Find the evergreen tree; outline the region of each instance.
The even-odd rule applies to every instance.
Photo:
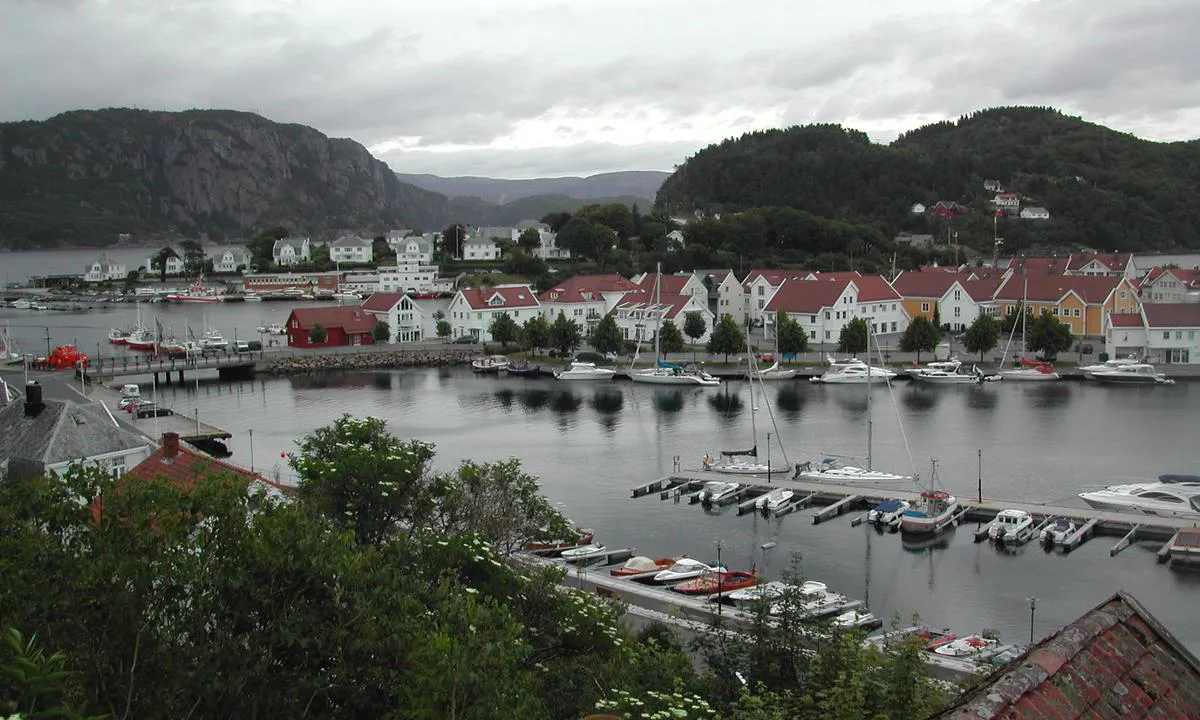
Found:
[[[994,316],[987,314],[980,314],[965,331],[961,338],[964,348],[969,352],[974,353],[979,352],[981,364],[984,359],[984,354],[997,346],[1000,336],[1000,323]]]
[[[839,335],[838,351],[857,355],[866,351],[868,342],[868,328],[866,320],[861,318],[855,318],[844,324]]]
[[[781,309],[776,312],[775,330],[777,339],[778,351],[785,356],[807,352],[808,348],[808,336],[798,322],[788,316],[786,312]]]
[[[744,351],[746,347],[746,340],[736,320],[729,314],[724,314],[713,330],[706,347],[707,352],[711,354],[724,354],[726,364],[730,354],[736,354]]]
[[[934,322],[922,316],[914,317],[900,339],[900,349],[905,352],[916,352],[919,364],[921,352],[932,352],[936,347],[940,339],[940,331]]]
[[[598,352],[603,354],[610,353],[618,353],[622,348],[624,341],[620,328],[616,324],[614,317],[610,314],[603,317],[593,330],[589,339],[590,345]]]

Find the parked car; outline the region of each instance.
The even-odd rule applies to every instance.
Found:
[[[453,344],[473,344],[478,343],[478,337],[471,335],[464,335],[457,338],[452,341]]]
[[[170,416],[174,414],[172,409],[157,406],[154,402],[147,402],[136,406],[136,417],[140,419],[144,418]]]

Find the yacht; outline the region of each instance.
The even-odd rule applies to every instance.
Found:
[[[1115,358],[1096,364],[1081,366],[1077,369],[1086,375],[1093,372],[1111,370],[1122,366],[1138,364],[1141,362],[1136,356],[1132,354],[1123,358]]]
[[[1005,509],[1000,511],[992,522],[988,526],[988,539],[997,542],[1020,543],[1025,541],[1032,534],[1033,526],[1033,518],[1031,514],[1023,510],[1015,509]]]
[[[982,378],[982,373],[974,366],[965,366],[958,362],[952,369],[923,369],[911,374],[912,380],[935,384],[957,384],[978,383]]]
[[[615,369],[597,367],[593,362],[585,362],[573,361],[568,368],[555,373],[555,379],[566,381],[580,381],[611,380],[615,375]]]
[[[1080,493],[1079,497],[1089,505],[1097,509],[1134,512],[1173,517],[1200,518],[1200,475],[1161,475],[1158,482],[1142,483],[1109,486],[1104,489]]]
[[[1052,364],[1048,362],[1022,359],[1020,366],[1001,370],[997,373],[1001,379],[1009,381],[1057,381],[1062,377],[1056,372]]]
[[[1120,365],[1110,369],[1092,371],[1084,373],[1084,378],[1108,384],[1138,384],[1142,385],[1161,384],[1173,384],[1174,382],[1161,373],[1157,372],[1153,365],[1142,363]]]
[[[833,459],[827,459],[815,466],[810,462],[801,463],[796,466],[793,478],[819,482],[827,482],[848,484],[852,485],[865,483],[870,484],[908,482],[913,480],[913,475],[904,475],[847,465],[843,465]]]
[[[707,482],[699,494],[700,501],[706,503],[716,503],[735,494],[741,489],[741,484],[734,482],[726,482],[716,481],[714,482]]]
[[[927,370],[955,372],[963,363],[957,357],[946,360],[940,361],[932,361],[920,366],[914,361],[913,366],[907,370],[907,374],[911,376]]]
[[[691,362],[680,366],[660,360],[653,367],[630,374],[631,381],[638,383],[673,385],[720,386],[720,381]]]
[[[896,372],[882,367],[870,366],[862,362],[852,362],[845,364],[836,364],[819,377],[810,378],[810,382],[826,384],[862,384],[878,382],[885,382],[897,376]]]

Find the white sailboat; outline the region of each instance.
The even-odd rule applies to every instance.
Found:
[[[749,450],[720,450],[721,462],[713,462],[707,454],[703,460],[703,468],[708,471],[728,474],[747,475],[770,474],[770,465],[758,462],[758,441],[756,417],[758,410],[758,405],[755,400],[755,380],[752,373],[749,380],[750,400],[751,434],[753,445]],[[754,369],[754,357],[750,355],[751,368]],[[750,349],[749,340],[747,336],[747,348]],[[765,391],[762,400],[766,402]],[[775,435],[779,437],[777,428]],[[785,456],[785,463],[783,467],[787,467]]]
[[[1008,347],[1007,345],[997,374],[1004,380],[1009,381],[1056,381],[1060,379],[1060,375],[1054,369],[1051,363],[1043,361],[1030,361],[1026,359],[1027,318],[1029,314],[1027,306],[1028,277],[1025,275],[1021,307],[1022,348],[1019,367],[1015,366],[1006,370],[1003,366],[1008,356]],[[1015,323],[1009,339],[1009,346],[1016,329]]]
[[[655,365],[647,369],[635,371],[631,362],[630,375],[631,380],[636,383],[666,385],[685,385],[711,387],[720,385],[720,380],[712,376],[693,364],[687,363],[682,366],[665,362],[661,359],[660,346],[660,334],[662,317],[661,296],[661,265],[656,269],[654,306],[655,324]]]
[[[22,362],[23,357],[19,350],[6,323],[5,329],[0,330],[0,364],[12,364]]]
[[[913,481],[913,476],[886,472],[873,469],[873,425],[871,412],[872,406],[871,384],[867,381],[864,385],[866,390],[867,406],[867,464],[865,468],[843,464],[834,458],[827,458],[816,466],[811,462],[796,464],[793,479],[801,479],[819,482],[828,482],[846,484],[887,484]],[[872,332],[868,326],[867,339],[867,357],[870,358]],[[890,378],[885,378],[885,382],[890,386]]]

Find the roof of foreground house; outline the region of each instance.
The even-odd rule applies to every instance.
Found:
[[[13,458],[36,462],[46,466],[119,452],[148,445],[148,441],[136,434],[119,426],[102,407],[92,402],[78,403],[62,400],[44,399],[42,409],[32,414],[26,412],[26,402],[17,399],[0,407],[0,457]]]
[[[350,307],[294,308],[289,317],[288,326],[293,320],[298,322],[301,329],[309,329],[318,323],[326,328],[340,328],[349,334],[371,332],[378,321],[374,316],[364,311],[361,306]]]
[[[598,275],[579,275],[557,284],[538,296],[539,302],[548,302],[567,303],[603,301],[601,293],[616,292],[630,292],[638,287],[618,273]]]

